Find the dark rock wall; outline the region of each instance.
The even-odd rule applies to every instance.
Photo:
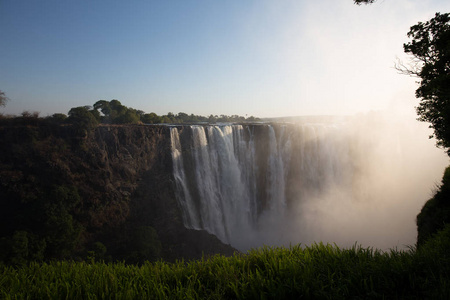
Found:
[[[96,242],[106,245],[107,253],[114,259],[124,259],[131,250],[129,237],[139,228],[147,226],[155,229],[161,245],[160,258],[171,260],[180,258],[191,259],[214,253],[232,254],[234,249],[219,242],[217,238],[205,232],[186,230],[182,223],[179,208],[175,198],[172,171],[170,131],[166,126],[111,125],[98,127],[93,131],[82,137],[77,137],[70,126],[63,126],[48,124],[43,121],[37,121],[33,124],[1,124],[0,129],[0,223],[0,238],[8,239],[18,230],[24,230],[35,236],[46,238],[37,228],[46,221],[41,219],[31,222],[23,222],[31,209],[39,210],[43,207],[48,207],[48,194],[57,186],[67,186],[75,188],[80,197],[80,202],[70,208],[70,213],[83,229],[77,245],[69,256],[82,255],[91,249],[91,245]],[[45,203],[36,206],[35,203]]]

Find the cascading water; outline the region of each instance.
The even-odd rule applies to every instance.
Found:
[[[206,230],[240,250],[245,250],[263,245],[287,245],[300,242],[307,245],[315,241],[335,242],[341,246],[352,246],[355,242],[384,249],[414,244],[416,236],[415,217],[424,203],[430,196],[430,190],[440,179],[448,160],[444,152],[434,147],[434,141],[428,140],[429,130],[426,125],[415,121],[415,116],[401,118],[397,115],[367,114],[337,123],[224,125],[171,126],[173,170],[177,198],[181,209],[184,225],[188,228]]]
[[[196,229],[201,229],[199,222],[199,218],[195,204],[192,200],[187,184],[186,176],[184,170],[183,158],[181,152],[181,146],[178,132],[176,129],[170,131],[171,139],[172,156],[173,166],[173,173],[175,178],[176,188],[176,196],[181,208],[184,225],[189,228]]]
[[[224,242],[239,248],[253,246],[252,237],[262,235],[268,226],[277,226],[288,218],[290,206],[313,194],[320,194],[328,186],[338,181],[343,182],[352,174],[348,172],[340,172],[349,161],[345,159],[346,141],[340,141],[333,144],[334,140],[339,139],[333,129],[320,125],[231,125],[209,126],[183,126],[180,130],[176,127],[171,127],[172,154],[177,195],[182,210],[185,227],[206,230],[215,235]]]

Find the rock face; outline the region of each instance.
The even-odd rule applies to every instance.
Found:
[[[175,197],[170,146],[170,132],[167,126],[110,125],[98,127],[93,131],[82,137],[77,137],[70,126],[50,125],[43,120],[30,124],[7,123],[0,126],[0,185],[1,221],[0,238],[10,239],[18,230],[27,231],[29,236],[45,242],[48,250],[50,238],[39,227],[47,222],[48,214],[31,221],[23,221],[30,210],[45,210],[50,206],[52,191],[57,187],[73,187],[81,200],[75,204],[63,206],[70,215],[69,221],[81,225],[78,243],[71,250],[79,255],[91,249],[91,245],[96,242],[106,245],[108,255],[118,259],[126,258],[131,244],[129,238],[139,228],[148,227],[155,228],[160,244],[159,258],[170,260],[181,259],[196,259],[204,255],[219,253],[229,255],[236,251],[229,246],[222,244],[216,237],[205,232],[186,229],[181,220],[181,214]],[[64,257],[74,257],[72,253]]]

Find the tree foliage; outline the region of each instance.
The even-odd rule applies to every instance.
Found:
[[[447,167],[445,171],[440,185],[431,199],[428,200],[422,208],[416,219],[418,232],[417,241],[417,246],[420,247],[426,243],[433,235],[437,233],[450,223],[450,167]]]
[[[101,115],[100,119],[102,123],[113,124],[134,124],[140,122],[140,112],[132,108],[129,108],[121,104],[121,102],[115,99],[110,101],[102,100],[97,101],[94,105],[94,111],[100,111]]]
[[[71,109],[68,114],[67,122],[74,125],[78,135],[85,136],[89,131],[93,129],[98,125],[99,121],[99,112],[95,110],[91,110],[86,106],[83,107],[76,107]]]
[[[365,4],[371,4],[376,1],[374,0],[354,0],[354,3],[358,5]]]
[[[41,261],[45,259],[61,259],[73,257],[80,240],[80,236],[84,229],[76,218],[75,209],[82,201],[75,186],[57,185],[48,188],[40,179],[34,179],[33,183],[23,184],[17,183],[0,195],[7,199],[2,200],[2,209],[3,207],[0,235],[0,261],[6,262],[17,265],[32,261]],[[18,188],[22,189],[19,195],[13,191]],[[9,213],[12,217],[6,217]]]
[[[101,123],[112,124],[138,124],[136,123],[153,124],[169,123],[178,124],[191,124],[204,122],[205,123],[228,122],[248,122],[259,121],[259,119],[252,116],[247,118],[242,116],[234,115],[230,116],[224,115],[217,116],[211,115],[208,117],[180,112],[177,114],[170,112],[165,115],[160,116],[153,112],[149,113],[146,113],[142,111],[122,105],[120,101],[114,99],[110,101],[102,100],[97,101],[93,106],[93,110],[98,112],[101,114],[99,119]]]
[[[71,108],[67,115],[60,113],[54,114],[45,118],[46,122],[57,125],[68,124],[72,125],[78,138],[85,138],[95,128],[100,124],[193,124],[204,123],[257,122],[261,120],[255,116],[246,117],[235,115],[211,115],[208,117],[180,112],[177,114],[169,112],[165,115],[158,115],[154,112],[146,113],[146,112],[122,105],[119,100],[114,99],[110,101],[104,100],[99,100],[91,106],[88,105]],[[24,111],[20,119],[29,123],[33,121],[39,120],[39,113]]]
[[[441,14],[436,12],[435,17],[424,23],[421,22],[411,27],[407,35],[413,40],[403,45],[405,53],[412,55],[413,57],[411,66],[406,67],[401,64],[396,68],[403,73],[421,78],[419,89],[416,90],[416,97],[420,99],[419,105],[416,110],[419,116],[418,120],[431,123],[430,128],[433,128],[434,133],[430,138],[435,137],[437,141],[437,146],[445,148],[450,156],[450,45],[450,13]]]

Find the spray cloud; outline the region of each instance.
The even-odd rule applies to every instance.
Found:
[[[448,160],[443,151],[434,147],[433,141],[426,139],[430,132],[426,125],[418,122],[410,115],[370,113],[338,120],[316,123],[201,126],[171,127],[172,145],[177,194],[186,227],[205,230],[218,236],[222,241],[242,250],[264,245],[287,245],[296,243],[309,244],[316,241],[330,242],[345,247],[358,243],[383,249],[413,245],[416,237],[415,217],[426,200],[431,196],[433,187],[439,180]]]

